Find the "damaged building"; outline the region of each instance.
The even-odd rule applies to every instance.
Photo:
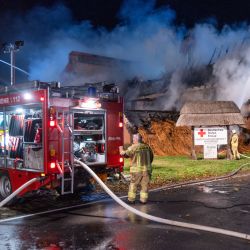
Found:
[[[82,52],[72,51],[69,55],[69,60],[62,75],[63,82],[66,84],[77,85],[83,82],[93,83],[106,81],[108,82],[112,82],[121,80],[124,74],[124,70],[130,66],[130,62],[125,60],[117,59],[109,57],[86,53]]]
[[[144,141],[150,144],[157,155],[189,155],[191,144],[191,130],[187,127],[176,127],[175,125],[178,118],[181,107],[188,101],[216,101],[218,97],[218,89],[213,78],[212,69],[211,64],[198,68],[191,67],[177,71],[178,77],[173,80],[173,74],[169,74],[163,75],[161,79],[149,80],[145,80],[138,77],[128,80],[124,80],[125,73],[133,63],[128,61],[109,57],[74,51],[69,54],[69,61],[63,73],[63,80],[64,84],[77,85],[82,82],[93,83],[106,81],[118,83],[122,94],[125,100],[125,109],[124,144],[131,144],[131,134],[138,131],[142,134]],[[250,112],[246,112],[245,118],[248,122]],[[244,138],[240,141],[248,141]],[[242,129],[247,131],[246,127]]]

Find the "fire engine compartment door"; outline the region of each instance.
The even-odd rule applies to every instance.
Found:
[[[89,165],[105,165],[107,156],[106,155],[106,137],[105,133],[106,129],[106,114],[105,110],[88,110],[78,109],[73,111],[73,129],[74,127],[73,134],[74,134],[73,147],[74,155],[79,158],[84,162]]]
[[[13,168],[34,171],[44,171],[44,163],[43,140],[42,104],[28,104],[20,106],[10,106],[1,108],[0,113],[0,167]]]

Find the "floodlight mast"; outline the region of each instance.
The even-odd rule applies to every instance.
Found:
[[[10,43],[7,43],[3,44],[3,52],[6,53],[10,53],[10,59],[11,75],[11,86],[15,84],[15,52],[19,51],[21,46],[25,45],[24,44],[24,41],[15,41],[15,43],[14,44]]]

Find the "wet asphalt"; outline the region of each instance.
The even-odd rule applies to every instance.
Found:
[[[139,217],[127,211],[108,198],[105,194],[94,194],[80,201],[85,204],[80,207],[52,213],[26,218],[4,222],[0,222],[0,250],[53,249],[101,249],[120,250],[175,249],[221,249],[250,249],[250,241],[244,240],[222,235],[160,224]],[[133,207],[143,212],[163,218],[221,228],[250,234],[250,175],[227,180],[178,189],[151,192],[148,204],[142,206],[138,201]],[[9,217],[28,213],[32,210],[22,210],[20,205],[9,209],[1,209],[1,219],[5,218],[4,213]],[[32,212],[41,212],[41,207]],[[98,202],[94,201],[100,199],[100,195],[102,200]],[[76,205],[75,200],[71,205]],[[63,205],[57,202],[58,206]],[[43,201],[43,206],[47,203]]]

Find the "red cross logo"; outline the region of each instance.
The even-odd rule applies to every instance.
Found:
[[[199,129],[201,130],[197,133],[201,136],[199,137],[204,137],[202,136],[206,134],[207,133],[202,130],[204,129]]]

